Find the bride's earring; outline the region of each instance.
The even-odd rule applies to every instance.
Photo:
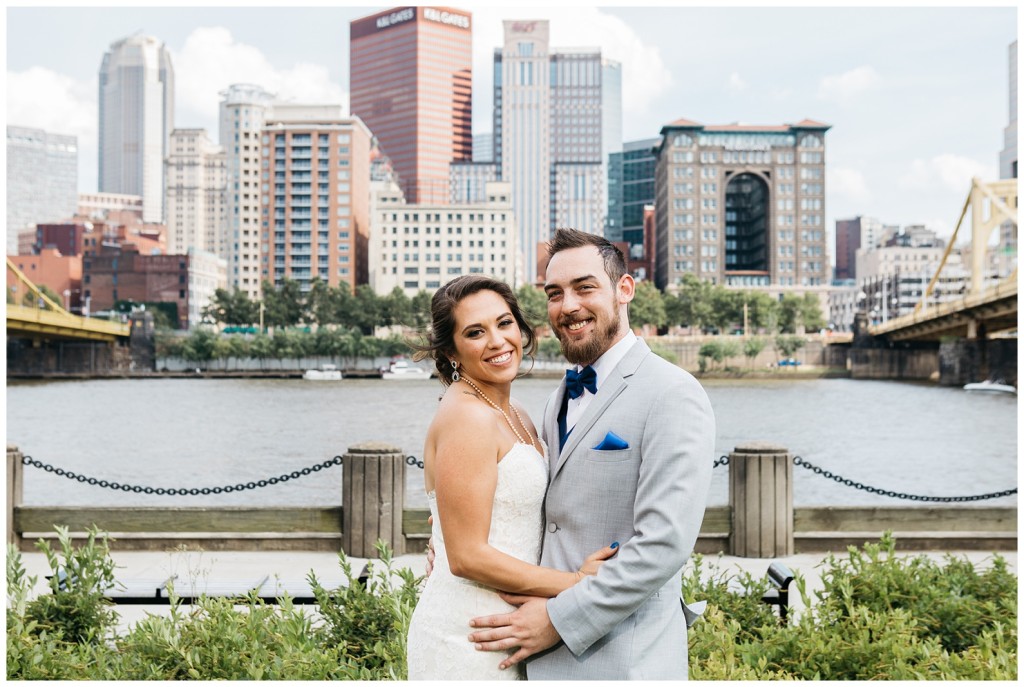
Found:
[[[452,381],[457,383],[460,379],[460,375],[458,371],[458,362],[455,360],[451,360],[450,363],[453,371],[451,375]]]

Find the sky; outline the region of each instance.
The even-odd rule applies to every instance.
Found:
[[[947,6],[876,7],[772,6],[757,3],[715,8],[647,3],[638,8],[596,3],[533,7],[462,2],[447,6],[473,13],[473,131],[491,132],[493,48],[501,46],[503,19],[549,19],[552,48],[594,47],[623,64],[623,141],[657,137],[662,126],[682,117],[705,124],[784,124],[809,119],[828,123],[826,220],[830,236],[835,220],[864,214],[890,224],[924,224],[947,237],[953,230],[973,177],[998,179],[998,159],[1009,118],[1008,46],[1017,38],[1018,10],[1014,4],[999,0],[986,8]],[[8,6],[6,10],[6,122],[79,137],[79,192],[97,191],[97,95],[99,66],[111,43],[139,31],[162,40],[170,51],[176,79],[175,127],[203,127],[217,140],[218,92],[233,83],[254,83],[293,102],[341,103],[348,113],[348,22],[393,6],[315,6],[320,0],[306,0],[301,8],[252,5],[210,8],[184,5],[169,7]]]

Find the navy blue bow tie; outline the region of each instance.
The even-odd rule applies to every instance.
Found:
[[[597,394],[597,376],[595,371],[592,366],[587,365],[579,372],[569,368],[566,372],[566,389],[571,399],[576,399],[582,395],[585,389],[589,390],[592,394]]]

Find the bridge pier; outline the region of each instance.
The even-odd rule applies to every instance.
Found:
[[[939,383],[945,386],[958,386],[987,379],[1001,379],[1008,384],[1017,385],[1017,339],[977,339],[956,339],[941,343],[939,351]]]

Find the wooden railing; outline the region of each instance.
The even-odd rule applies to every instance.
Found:
[[[37,538],[55,538],[54,525],[61,525],[80,535],[93,525],[111,534],[113,550],[164,550],[182,546],[214,550],[343,551],[354,557],[376,557],[375,542],[382,538],[396,554],[423,552],[429,534],[428,509],[404,507],[405,457],[401,449],[374,442],[353,447],[343,456],[342,505],[323,507],[98,507],[26,506],[23,502],[23,458],[17,447],[7,446],[7,542],[29,551]],[[894,533],[898,547],[907,550],[1017,550],[1017,507],[792,507],[792,457],[785,448],[758,443],[740,446],[730,454],[730,505],[707,508],[696,546],[698,552],[712,554],[721,552],[748,557],[771,558],[806,552],[844,551],[846,547],[877,539],[888,529]]]

